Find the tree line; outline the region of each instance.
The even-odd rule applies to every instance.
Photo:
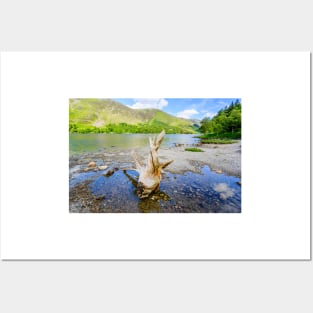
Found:
[[[193,131],[193,129],[184,128],[176,126],[170,126],[164,123],[164,124],[160,122],[153,125],[140,123],[138,124],[133,124],[121,123],[115,124],[111,123],[106,125],[102,127],[88,126],[80,124],[72,123],[69,124],[69,132],[72,133],[160,133],[164,128],[167,134],[182,134],[195,133],[195,127]]]
[[[219,111],[218,111],[217,115],[212,118],[206,117],[200,121],[200,131],[206,135],[206,137],[217,138],[231,138],[235,139],[241,138],[241,100],[237,100],[229,105]]]

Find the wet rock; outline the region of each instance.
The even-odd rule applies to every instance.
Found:
[[[102,165],[104,166],[98,166],[99,171],[100,170],[104,170],[108,168],[108,166],[106,165]]]
[[[105,199],[105,195],[100,196],[96,197],[96,200],[100,201]]]
[[[89,161],[88,167],[91,168],[95,168],[96,167],[96,163],[92,161],[90,163]]]
[[[97,172],[99,170],[97,168],[93,167],[88,167],[84,169],[84,172],[93,171]]]
[[[168,201],[170,200],[170,197],[168,195],[164,195],[163,198],[163,200]]]
[[[223,172],[221,170],[215,169],[214,172],[218,174],[222,174]]]
[[[114,169],[110,169],[106,171],[103,175],[107,177],[108,177],[114,174]]]

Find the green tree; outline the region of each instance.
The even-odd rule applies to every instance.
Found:
[[[218,112],[218,114],[211,119],[206,117],[199,123],[201,124],[200,129],[201,132],[209,136],[226,137],[234,138],[234,136],[241,136],[241,103],[238,98],[235,102],[233,102],[228,106]]]
[[[211,121],[210,117],[206,117],[202,119],[200,123],[200,129],[199,127],[200,132],[204,133],[208,132],[209,126],[211,122]]]

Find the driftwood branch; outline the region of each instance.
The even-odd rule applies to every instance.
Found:
[[[161,173],[162,169],[166,167],[173,162],[173,160],[162,163],[159,162],[158,154],[157,152],[163,140],[165,135],[164,129],[159,135],[153,138],[151,137],[149,138],[150,148],[147,163],[145,167],[141,164],[138,158],[134,152],[133,157],[136,165],[136,169],[139,173],[139,177],[137,187],[137,195],[141,198],[145,198],[155,191],[159,189],[161,178]]]

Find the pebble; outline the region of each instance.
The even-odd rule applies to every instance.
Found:
[[[92,168],[96,167],[96,163],[92,161],[88,164],[88,167]]]

